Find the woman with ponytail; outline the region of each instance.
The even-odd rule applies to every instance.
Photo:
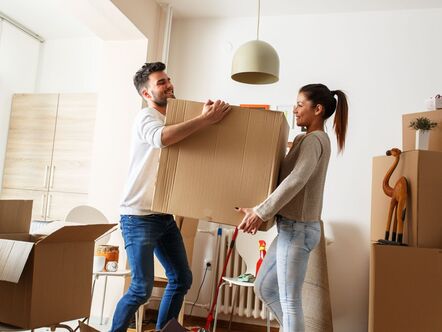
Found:
[[[255,234],[262,223],[276,216],[278,234],[267,252],[255,282],[255,291],[277,319],[282,327],[283,332],[304,332],[304,317],[302,307],[302,290],[310,252],[319,242],[321,235],[320,223],[323,201],[324,186],[331,150],[328,134],[324,130],[324,122],[335,113],[333,126],[336,134],[339,153],[344,150],[348,113],[348,105],[346,95],[340,90],[331,90],[323,84],[309,84],[299,90],[296,106],[293,111],[298,125],[306,128],[306,133],[299,135],[295,138],[292,146],[281,165],[278,186],[266,200],[254,208],[237,208],[245,215],[239,227],[245,232]]]

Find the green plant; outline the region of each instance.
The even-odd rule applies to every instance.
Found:
[[[436,122],[432,122],[429,118],[425,117],[419,117],[412,121],[410,121],[409,127],[416,130],[430,130],[436,127],[439,124]]]

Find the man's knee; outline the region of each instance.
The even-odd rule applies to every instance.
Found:
[[[145,285],[137,285],[131,284],[130,289],[129,287],[129,292],[133,298],[135,302],[139,305],[141,305],[147,302],[147,301],[150,297],[152,293],[153,285],[143,284]]]
[[[191,273],[190,269],[187,269],[182,271],[177,275],[175,280],[169,280],[170,284],[175,284],[177,289],[182,290],[180,291],[186,292],[190,289],[192,284],[193,278],[192,271]]]
[[[185,270],[187,271],[183,271],[179,274],[177,282],[179,288],[186,292],[190,289],[192,284],[193,278],[192,271],[191,273],[190,269]]]
[[[189,290],[191,287],[193,280],[193,275],[190,269],[188,269],[185,275],[184,286],[187,289],[185,290]]]

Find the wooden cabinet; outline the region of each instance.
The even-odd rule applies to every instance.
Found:
[[[13,98],[1,196],[3,198],[34,199],[33,220],[48,220],[63,219],[67,212],[74,206],[87,203],[87,197],[89,182],[89,176],[95,121],[96,105],[96,94],[16,94]]]
[[[45,190],[48,185],[56,121],[58,98],[58,94],[20,94],[13,97],[4,170],[3,181],[3,188],[25,189],[36,190]]]
[[[89,184],[89,175],[95,120],[96,96],[91,94],[87,95],[83,94],[61,94],[59,100],[56,126],[53,149],[52,162],[49,184],[49,189],[54,191],[78,193],[87,193]]]

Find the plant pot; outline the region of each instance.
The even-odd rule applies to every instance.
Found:
[[[430,130],[417,130],[416,132],[415,149],[418,150],[428,150]]]

